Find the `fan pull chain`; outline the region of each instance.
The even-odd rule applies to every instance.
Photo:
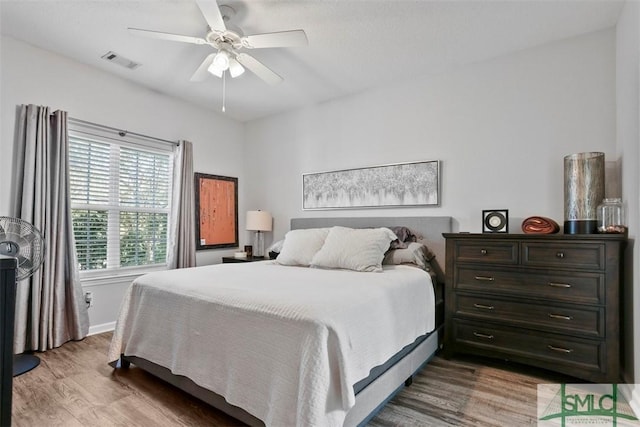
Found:
[[[223,71],[222,80],[223,85],[222,110],[223,114],[226,110],[226,106],[225,108],[226,102],[226,71]]]

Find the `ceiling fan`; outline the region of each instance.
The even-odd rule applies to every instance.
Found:
[[[203,81],[209,73],[224,79],[227,70],[233,79],[244,73],[245,67],[268,84],[273,85],[280,83],[284,79],[252,56],[240,50],[249,49],[303,46],[309,44],[305,33],[302,29],[244,36],[241,30],[227,27],[226,21],[235,15],[235,11],[229,6],[223,5],[219,7],[215,0],[195,0],[208,25],[208,32],[203,38],[135,28],[127,28],[131,33],[136,35],[153,38],[194,44],[199,45],[207,44],[218,50],[206,57],[191,77],[190,81]]]

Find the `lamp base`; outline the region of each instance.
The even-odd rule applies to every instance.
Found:
[[[261,231],[257,231],[254,237],[254,241],[253,256],[256,257],[264,257],[264,235]]]
[[[593,234],[597,233],[598,220],[568,220],[564,222],[564,234]]]

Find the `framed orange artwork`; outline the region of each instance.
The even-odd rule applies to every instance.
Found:
[[[196,232],[196,250],[238,247],[238,182],[237,178],[195,173]]]

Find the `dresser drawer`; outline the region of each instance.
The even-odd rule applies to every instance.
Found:
[[[463,242],[456,242],[455,247],[455,255],[458,262],[476,262],[487,263],[518,264],[518,243],[507,241],[485,242],[465,241]]]
[[[456,299],[455,315],[496,322],[504,322],[521,327],[547,330],[551,332],[578,334],[595,338],[604,337],[604,309],[596,307],[583,307],[579,308],[573,307],[554,306],[547,304],[535,304],[528,302],[500,300],[502,299],[481,297],[473,295],[458,295]]]
[[[454,276],[455,280],[453,286],[457,290],[463,290],[501,295],[543,298],[547,300],[585,304],[604,304],[605,294],[605,275],[598,273],[576,272],[565,274],[559,272],[550,274],[531,271],[519,271],[505,269],[477,268],[462,266],[457,266]]]
[[[597,244],[550,243],[522,242],[522,265],[529,266],[557,267],[568,268],[604,270],[605,266],[605,245]]]
[[[455,342],[457,346],[461,346],[498,352],[507,355],[517,356],[517,360],[525,361],[533,359],[554,364],[562,364],[586,370],[601,372],[604,364],[604,342],[596,340],[592,341],[567,336],[520,330],[485,323],[481,325],[465,322],[461,320],[454,320],[455,336]]]

